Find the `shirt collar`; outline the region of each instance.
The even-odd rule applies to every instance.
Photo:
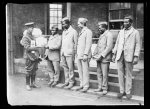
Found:
[[[103,35],[107,34],[108,30],[107,30],[100,36],[105,36]]]
[[[65,29],[65,31],[70,31],[72,28],[71,24],[68,29]]]
[[[133,27],[131,26],[128,28],[124,30],[129,30]]]
[[[81,33],[87,29],[87,27],[83,27],[81,31]]]

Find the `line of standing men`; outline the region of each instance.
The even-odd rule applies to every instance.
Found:
[[[52,29],[52,34],[49,39],[47,46],[46,45],[45,59],[47,59],[48,66],[49,70],[50,80],[48,84],[49,86],[53,87],[57,85],[58,83],[60,72],[60,60],[62,59],[65,77],[65,82],[62,86],[62,88],[64,88],[69,89],[73,87],[75,82],[74,69],[74,64],[75,56],[77,59],[77,64],[79,76],[80,84],[81,85],[74,90],[79,90],[82,92],[86,92],[89,88],[89,63],[91,58],[95,59],[97,62],[97,72],[98,84],[98,89],[94,90],[97,92],[97,91],[101,92],[101,90],[103,94],[107,94],[108,86],[108,78],[109,66],[111,61],[115,62],[115,58],[117,61],[119,79],[120,93],[118,94],[118,98],[121,98],[126,95],[126,96],[129,100],[132,96],[131,94],[132,82],[132,76],[133,64],[137,64],[140,52],[140,39],[139,32],[131,26],[133,21],[132,16],[128,16],[124,18],[124,27],[119,33],[115,46],[114,47],[113,40],[113,36],[109,30],[108,31],[108,27],[107,22],[100,22],[98,23],[100,35],[98,43],[94,51],[93,56],[91,51],[92,41],[92,32],[86,25],[88,20],[85,18],[79,18],[78,21],[78,26],[81,30],[78,35],[76,30],[71,26],[70,19],[66,17],[62,19],[62,26],[64,30],[63,29],[62,37],[58,34],[58,30],[57,26],[53,26]],[[125,77],[126,74],[126,81],[124,81]]]

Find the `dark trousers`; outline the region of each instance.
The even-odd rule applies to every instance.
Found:
[[[34,83],[35,82],[36,72],[38,68],[38,60],[34,61],[29,60],[31,59],[26,59],[25,67],[26,71],[26,85],[30,85]]]

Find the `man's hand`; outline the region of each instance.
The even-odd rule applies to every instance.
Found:
[[[100,57],[95,61],[100,61],[104,58],[103,57],[101,54]]]
[[[116,56],[114,53],[112,57],[112,62],[116,63],[115,62]]]
[[[133,62],[133,66],[134,65],[138,63],[138,57],[136,56],[134,56]]]
[[[89,56],[85,55],[84,54],[83,59],[84,62],[87,61],[88,57]]]

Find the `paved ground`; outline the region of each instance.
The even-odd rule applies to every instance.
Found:
[[[40,86],[41,84],[41,88],[37,89],[33,89],[32,91],[26,91],[25,86],[25,78],[24,74],[16,74],[12,75],[9,75],[7,79],[7,93],[8,103],[11,105],[55,105],[53,106],[58,105],[60,106],[65,105],[138,105],[140,104],[139,101],[129,100],[120,100],[115,97],[108,97],[104,96],[99,98],[99,96],[97,95],[89,94],[85,93],[81,93],[77,91],[72,91],[63,89],[55,88],[50,88],[46,86],[47,81],[45,80],[36,81]]]

